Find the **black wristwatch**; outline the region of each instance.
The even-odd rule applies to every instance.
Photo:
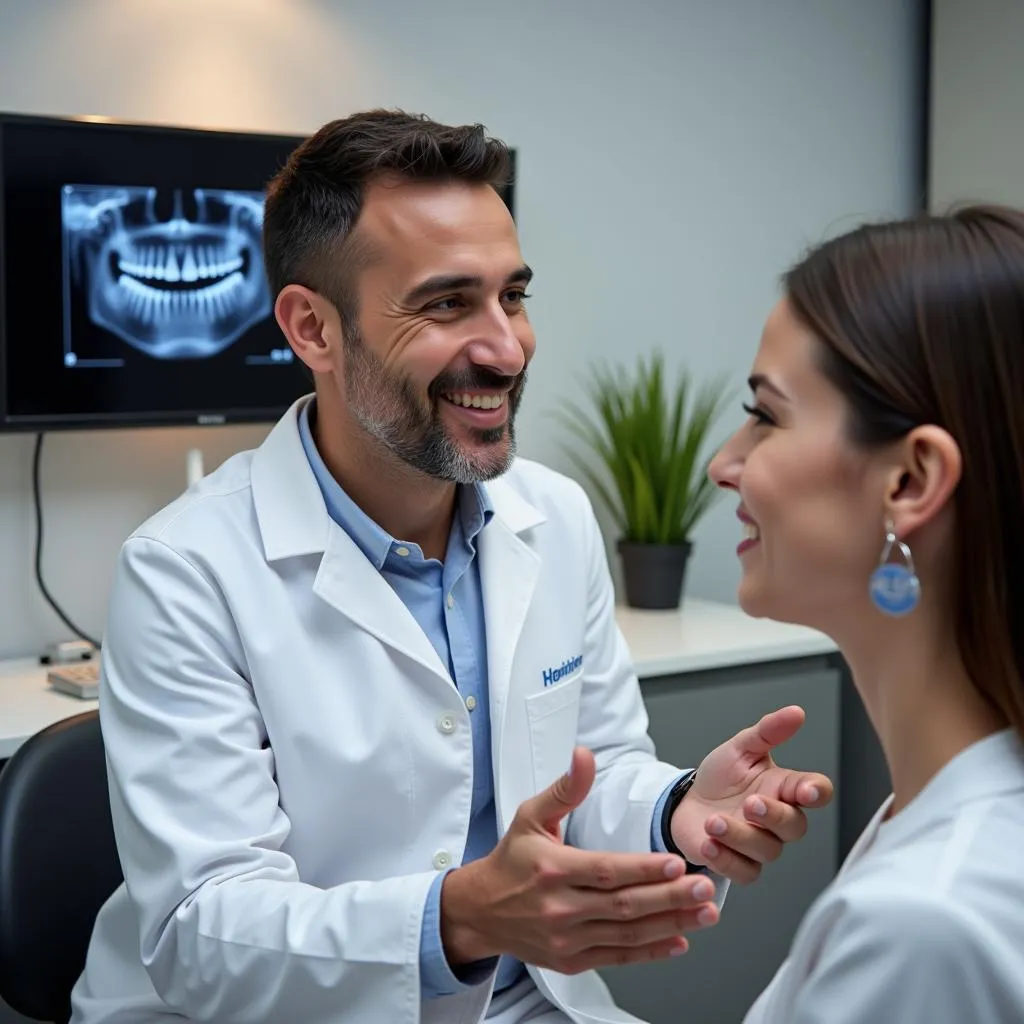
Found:
[[[698,770],[694,769],[682,776],[673,786],[670,792],[663,811],[661,823],[661,830],[662,840],[668,851],[682,857],[686,863],[686,873],[707,873],[707,867],[690,863],[676,845],[671,834],[671,821],[675,811],[696,780]]]

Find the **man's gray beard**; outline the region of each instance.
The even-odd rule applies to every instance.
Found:
[[[361,427],[382,446],[407,465],[433,478],[459,484],[469,484],[493,479],[506,472],[515,457],[516,441],[513,424],[514,410],[510,404],[508,420],[503,427],[476,433],[484,443],[493,445],[493,454],[497,456],[501,442],[507,437],[506,445],[500,457],[487,460],[483,465],[468,457],[447,433],[435,407],[425,414],[408,381],[388,373],[355,332],[348,332],[345,343],[346,361],[345,388],[350,410]],[[510,394],[505,400],[512,403]]]
[[[442,424],[433,419],[425,435],[411,439],[403,432],[401,424],[395,421],[377,417],[359,407],[349,395],[357,423],[373,438],[407,465],[434,478],[459,484],[469,484],[493,479],[506,472],[515,457],[516,441],[511,421],[507,425],[508,440],[501,459],[489,459],[486,466],[480,465],[468,457],[446,433]],[[500,438],[495,443],[495,456]],[[506,435],[503,427],[501,436]]]

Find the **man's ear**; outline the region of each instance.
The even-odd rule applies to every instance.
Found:
[[[290,346],[298,357],[314,374],[330,372],[334,367],[334,359],[341,340],[340,319],[333,305],[316,292],[301,285],[291,284],[285,286],[278,294],[274,309],[275,317]]]
[[[889,479],[886,495],[886,511],[899,537],[905,538],[936,518],[949,502],[961,478],[962,472],[962,457],[958,444],[946,430],[932,424],[913,429],[900,443]]]

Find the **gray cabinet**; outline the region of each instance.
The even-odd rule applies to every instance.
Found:
[[[830,807],[811,814],[808,835],[786,849],[781,859],[766,868],[755,885],[731,887],[720,922],[712,929],[692,934],[690,953],[674,960],[607,970],[602,974],[621,1006],[652,1024],[737,1024],[781,964],[804,912],[833,877],[838,866],[839,818],[836,801]],[[839,788],[841,680],[838,659],[813,657],[640,680],[651,721],[650,731],[661,758],[684,767],[695,766],[708,750],[758,719],[764,713],[789,704],[799,704],[808,713],[804,728],[777,752],[781,765],[825,772]]]

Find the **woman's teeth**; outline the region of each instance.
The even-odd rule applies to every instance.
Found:
[[[756,524],[745,522],[743,524],[743,536],[745,540],[754,541],[759,540],[759,528]]]
[[[505,402],[505,393],[494,395],[474,395],[462,393],[444,394],[445,399],[453,404],[469,408],[476,408],[488,410],[499,408]]]

